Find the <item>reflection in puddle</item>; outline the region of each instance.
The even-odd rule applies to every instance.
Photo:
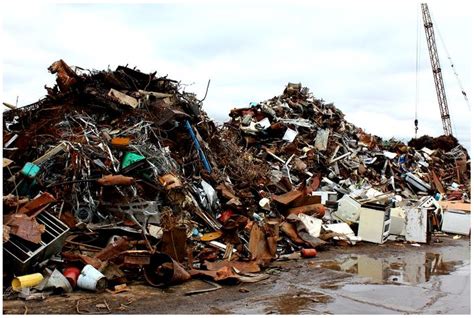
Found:
[[[365,255],[349,256],[339,260],[319,262],[319,267],[351,273],[370,278],[373,283],[407,283],[414,284],[423,283],[429,281],[432,276],[439,275],[446,275],[450,273],[463,263],[462,261],[443,261],[441,254],[421,252],[422,253],[413,254],[404,258],[393,259],[387,258],[373,258]]]
[[[271,303],[273,304],[266,309],[271,311],[266,313],[291,314],[302,314],[306,311],[311,311],[310,309],[312,304],[321,303],[325,304],[332,301],[332,297],[328,295],[320,293],[315,292],[311,293],[307,293],[287,294],[276,297],[274,302]]]

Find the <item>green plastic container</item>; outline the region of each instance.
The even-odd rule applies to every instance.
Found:
[[[126,168],[131,165],[139,161],[146,159],[145,157],[139,154],[134,153],[130,152],[127,152],[124,156],[122,160],[121,167],[122,169]]]
[[[40,167],[32,163],[28,162],[24,165],[24,166],[21,171],[22,174],[26,176],[26,177],[33,178],[37,175],[40,170]]]

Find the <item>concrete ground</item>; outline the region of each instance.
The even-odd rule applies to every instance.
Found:
[[[212,287],[198,279],[164,289],[154,288],[142,283],[135,283],[130,286],[130,291],[119,294],[76,292],[63,296],[51,296],[42,301],[31,301],[9,300],[3,302],[3,314],[57,314],[104,313],[127,314],[350,314],[470,314],[470,238],[455,240],[450,237],[438,237],[440,242],[421,246],[392,242],[381,245],[361,243],[351,247],[332,247],[327,251],[322,251],[314,258],[295,261],[274,262],[266,271],[271,278],[260,282],[226,286],[216,291],[188,296],[183,294],[188,291]]]

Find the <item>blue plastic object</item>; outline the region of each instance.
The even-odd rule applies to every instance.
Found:
[[[211,168],[209,163],[203,151],[200,146],[199,142],[188,120],[186,120],[185,125],[192,139],[193,139],[194,145],[206,170],[210,173],[211,173]]]

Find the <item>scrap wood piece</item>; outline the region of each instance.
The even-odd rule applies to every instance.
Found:
[[[38,223],[35,218],[31,218],[24,214],[15,214],[6,216],[4,224],[10,226],[10,233],[28,241],[38,244],[41,242],[41,236],[46,230],[45,225]]]

